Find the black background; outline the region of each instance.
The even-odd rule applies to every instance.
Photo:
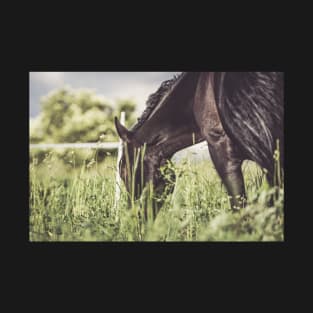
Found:
[[[219,305],[230,304],[238,308],[245,307],[247,302],[254,300],[251,312],[269,300],[279,305],[283,290],[300,274],[304,251],[300,244],[302,240],[296,222],[309,208],[302,207],[295,192],[297,187],[301,189],[295,176],[296,168],[290,165],[298,150],[292,149],[292,141],[296,141],[296,146],[301,146],[301,138],[294,133],[299,114],[298,94],[295,95],[294,86],[301,81],[297,64],[298,58],[290,50],[290,38],[286,38],[284,27],[279,23],[268,24],[267,17],[256,21],[252,15],[234,28],[234,23],[224,28],[225,15],[219,23],[210,23],[210,17],[196,19],[192,24],[181,21],[171,24],[165,29],[160,27],[165,23],[162,15],[157,19],[147,19],[136,27],[134,21],[128,21],[119,28],[115,25],[105,23],[101,16],[88,27],[85,20],[63,20],[62,27],[54,28],[59,16],[55,15],[53,19],[40,19],[23,34],[19,28],[9,36],[11,56],[5,59],[11,74],[6,82],[10,88],[2,91],[10,95],[11,102],[2,104],[13,111],[2,117],[15,132],[9,139],[9,149],[5,149],[8,159],[2,165],[10,171],[4,185],[9,202],[1,208],[12,214],[9,230],[2,239],[7,252],[2,257],[8,261],[12,275],[11,286],[13,293],[27,293],[29,308],[40,298],[46,299],[45,307],[51,307],[55,301],[72,299],[77,304],[83,301],[85,295],[92,291],[91,301],[85,304],[86,308],[102,301],[102,310],[108,310],[107,303],[114,294],[119,298],[112,304],[116,310],[124,301],[128,306],[143,307],[142,301],[151,297],[150,307],[154,307],[165,299],[187,305],[189,295],[196,290],[198,299],[190,304],[192,308],[204,299],[204,310],[209,310],[216,296],[220,299]],[[28,177],[29,71],[285,71],[285,143],[286,147],[285,186],[285,241],[281,243],[120,243],[34,243],[28,241],[28,218],[29,184]],[[14,121],[18,120],[17,124],[10,124],[10,114],[14,114]],[[72,298],[66,297],[74,290],[78,293]],[[127,302],[121,294],[132,295]],[[179,298],[174,297],[175,291],[179,291]],[[166,305],[159,309],[166,310]]]

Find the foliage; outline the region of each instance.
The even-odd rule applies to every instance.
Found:
[[[128,124],[134,121],[133,114],[135,110],[135,103],[129,100],[118,100],[115,106],[102,97],[91,90],[85,89],[72,89],[68,87],[64,87],[53,91],[41,99],[41,113],[35,119],[31,120],[30,127],[30,143],[65,143],[88,142],[98,142],[100,137],[102,141],[117,141],[118,139],[114,125],[114,116],[120,116],[120,111],[125,110]],[[46,152],[38,151],[34,151],[31,155],[31,160],[35,155],[40,163],[44,158]],[[84,152],[76,152],[77,164],[81,165],[85,156]],[[64,160],[70,152],[65,150],[58,153]],[[98,161],[103,160],[106,154],[100,152],[98,156]]]

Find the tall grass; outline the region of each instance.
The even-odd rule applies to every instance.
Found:
[[[153,201],[157,200],[153,192],[152,186],[146,190],[144,205],[149,209],[146,221],[138,212],[142,212],[143,200],[134,200],[134,181],[130,181],[133,192],[129,194],[121,184],[121,195],[116,208],[114,204],[115,186],[115,159],[111,158],[100,164],[94,160],[78,168],[75,164],[75,154],[69,168],[60,162],[53,154],[49,154],[42,164],[37,164],[35,158],[30,165],[29,240],[34,241],[284,241],[284,216],[283,207],[284,197],[283,180],[279,179],[281,184],[271,189],[266,182],[262,170],[252,162],[245,162],[243,168],[248,198],[247,206],[234,214],[231,210],[227,194],[211,162],[205,161],[194,163],[188,158],[175,165],[168,165],[176,174],[175,190],[172,194],[162,197],[163,206],[154,220],[153,215]],[[137,153],[134,166],[142,166],[142,153]],[[275,194],[275,199],[271,206],[269,199]],[[129,208],[129,198],[131,203]]]

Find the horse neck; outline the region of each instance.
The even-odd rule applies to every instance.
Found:
[[[159,150],[166,151],[166,154],[174,153],[184,148],[192,145],[202,140],[199,130],[194,120],[192,111],[185,113],[176,113],[177,120],[173,120],[172,116],[172,112],[165,114],[161,117],[157,115],[144,123],[142,127],[137,130],[134,135],[134,138],[136,142],[142,145],[146,143],[154,151]]]
[[[195,132],[191,132],[183,133],[176,137],[171,138],[160,145],[156,145],[151,149],[152,153],[158,154],[162,156],[162,158],[166,159],[170,159],[175,153],[181,150],[203,141],[204,141],[204,139],[199,130]]]
[[[135,131],[134,136],[135,141],[141,144],[141,145],[146,144],[150,144],[153,142],[160,132],[160,127],[158,126],[156,121],[152,120],[147,120],[140,128]]]
[[[174,131],[192,123],[193,113],[193,104],[195,92],[200,73],[201,72],[185,72],[178,80],[173,87],[160,101],[152,110],[142,125],[138,129],[135,125],[135,138],[137,138],[139,142],[146,143],[154,142],[155,139],[158,135],[165,128],[172,130],[172,125],[176,125]],[[194,127],[190,127],[190,132],[192,132]]]

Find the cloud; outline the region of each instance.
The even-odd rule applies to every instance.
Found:
[[[94,89],[98,95],[102,95],[113,103],[118,99],[132,99],[138,104],[137,111],[139,115],[144,108],[145,103],[149,95],[157,90],[163,80],[169,79],[179,72],[30,72],[30,116],[34,117],[39,114],[40,110],[39,102],[41,97],[46,95],[53,89],[68,85],[74,88],[87,88]]]
[[[140,113],[144,108],[149,95],[156,91],[160,85],[163,80],[155,80],[147,81],[143,79],[139,80],[130,80],[122,84],[118,82],[112,84],[112,89],[106,92],[106,96],[114,101],[114,100],[119,99],[131,99],[137,103],[137,112]]]
[[[65,73],[63,72],[30,72],[30,81],[34,83],[41,83],[49,86],[53,86],[63,85],[64,83]]]

